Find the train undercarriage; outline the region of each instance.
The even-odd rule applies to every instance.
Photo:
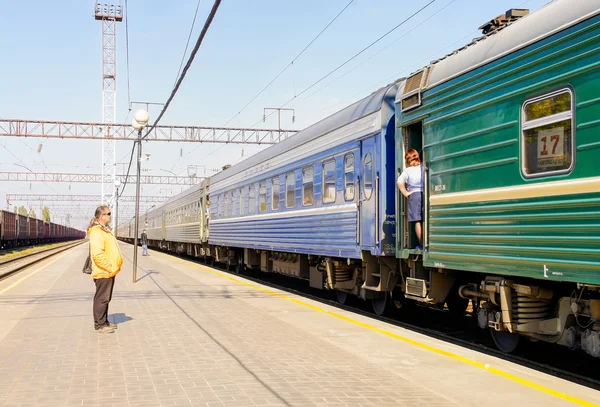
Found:
[[[222,247],[203,244],[150,241],[150,246],[171,252],[204,259],[208,264],[221,263],[230,271],[238,272],[248,269],[269,273],[276,273],[307,280],[311,287],[334,291],[338,301],[343,304],[353,295],[371,303],[375,314],[382,315],[390,310],[399,309],[409,301],[415,301],[431,307],[446,308],[450,313],[462,316],[468,308],[473,319],[480,328],[490,330],[494,342],[501,351],[509,353],[515,351],[523,338],[559,344],[574,350],[578,348],[595,357],[600,357],[600,322],[600,294],[597,287],[572,285],[570,293],[565,292],[564,286],[540,286],[539,281],[531,280],[517,280],[499,276],[482,276],[477,273],[464,273],[442,269],[424,268],[418,256],[401,261],[392,257],[377,257],[363,251],[363,260],[334,258],[304,254]]]

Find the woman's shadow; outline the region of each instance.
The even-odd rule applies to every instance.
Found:
[[[133,318],[129,316],[124,313],[116,313],[110,315],[109,318],[110,319],[112,323],[119,324],[133,320]]]

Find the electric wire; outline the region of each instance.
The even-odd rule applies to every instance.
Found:
[[[189,32],[188,37],[185,48],[183,53],[178,71],[176,76],[176,80],[173,86],[175,86],[177,79],[180,75],[188,48],[195,25],[196,20],[201,0],[198,0],[191,27]]]
[[[339,18],[354,1],[355,0],[350,0],[336,15],[304,48],[269,82],[240,110],[229,119],[222,127],[226,126],[247,108],[267,89],[284,73],[294,64],[323,33]],[[171,170],[178,165],[182,158],[195,152],[200,146],[197,146],[182,157],[181,156],[171,168]],[[220,150],[222,146],[214,150],[216,151]],[[210,155],[213,152],[209,152],[206,156]]]
[[[298,97],[305,93],[343,67],[373,46],[416,16],[426,9],[438,0],[431,0],[426,4],[418,10],[405,19],[381,36],[348,59],[312,84],[306,88],[282,105],[279,107],[283,107],[290,103]],[[276,112],[273,111],[268,117]]]
[[[267,89],[285,72],[289,69],[300,56],[304,54],[307,49],[339,18],[344,12],[353,2],[355,0],[351,0],[338,13],[307,45],[303,48],[301,52],[297,55],[266,85],[236,114],[232,118],[227,121],[223,127],[230,123],[234,118],[240,114],[255,100]]]
[[[180,87],[198,51],[209,28],[220,5],[221,0],[215,0],[215,1],[209,15],[199,36],[188,60],[177,82],[159,115],[155,121],[147,131],[140,141],[146,138],[158,124],[166,112],[170,104]]]

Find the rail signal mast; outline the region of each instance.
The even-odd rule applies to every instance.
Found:
[[[123,20],[123,9],[121,3],[117,5],[95,2],[95,20],[101,21],[102,25],[102,123],[114,125],[116,116],[116,29],[117,23]],[[116,140],[110,139],[112,126],[102,127],[102,136],[108,138],[102,141],[102,170],[101,203],[112,207],[115,200],[116,156]]]

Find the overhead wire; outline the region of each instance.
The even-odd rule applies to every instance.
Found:
[[[279,107],[283,107],[295,100],[299,96],[305,93],[343,67],[373,46],[416,16],[426,9],[438,0],[431,0],[418,10],[402,21],[365,47],[332,70],[328,73],[306,88],[289,100]],[[272,113],[265,117],[269,117],[276,112],[274,110]]]
[[[134,142],[130,157],[128,168],[123,185],[120,194],[118,194],[118,198],[120,198],[125,190],[129,176],[129,175],[131,168],[133,156],[136,148],[137,143]]]
[[[223,127],[233,120],[234,118],[240,114],[266,90],[284,73],[291,67],[292,67],[295,61],[303,55],[314,42],[336,21],[346,10],[355,0],[350,0],[336,15],[297,55],[268,83],[236,114],[232,118],[227,121]]]
[[[180,75],[188,48],[195,25],[196,20],[201,0],[198,0],[196,8],[191,26],[185,48],[183,53],[178,71],[176,76],[174,85],[172,86],[175,86],[177,79]]]
[[[377,84],[370,86],[348,98],[347,98],[340,102],[337,102],[321,110],[322,113],[332,108],[355,98],[360,95],[370,92],[375,88],[383,86],[391,81],[399,78],[415,69],[419,68],[430,62],[434,58],[444,51],[451,48],[452,50],[458,44],[464,44],[465,39],[472,38],[479,33],[479,30],[475,30],[448,45],[441,48],[427,57],[405,69],[389,77],[383,81],[378,81]],[[518,9],[533,0],[526,0],[517,6]]]
[[[180,87],[198,51],[220,5],[221,0],[215,0],[215,1],[208,17],[192,51],[188,60],[177,82],[159,115],[155,121],[147,131],[140,141],[145,139],[157,125],[166,112],[170,104]]]
[[[350,0],[335,16],[292,60],[272,79],[240,110],[229,119],[222,127],[226,126],[239,115],[249,106],[268,88],[299,59],[308,49],[346,10],[355,0]],[[187,156],[196,151],[201,146],[198,146],[184,155]],[[181,156],[171,168],[171,170],[178,164],[182,157]],[[213,151],[219,151],[223,146],[222,146]],[[210,151],[207,156],[213,153]]]
[[[391,29],[372,42],[368,45],[331,71],[309,86],[279,107],[283,107],[295,100],[299,96],[303,94],[312,88],[338,70],[350,62],[400,27],[426,9],[438,0],[431,0],[418,10]],[[249,128],[254,128],[263,121],[261,119]],[[206,155],[204,158],[224,147],[224,145],[216,150]],[[274,114],[275,110],[264,117],[267,118]]]
[[[387,45],[360,63],[356,65],[338,77],[304,98],[303,100],[306,100],[325,89],[331,85],[344,77],[358,68],[396,43],[406,36],[411,33],[444,10],[457,1],[458,0],[451,0],[451,1],[434,13],[422,21]]]

